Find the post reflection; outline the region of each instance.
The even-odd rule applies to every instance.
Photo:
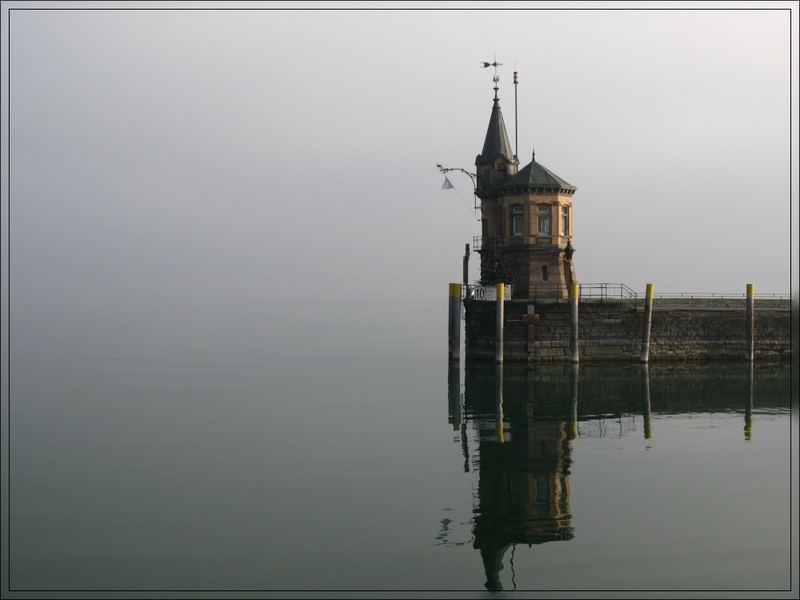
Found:
[[[452,425],[453,431],[459,431],[461,440],[462,452],[464,459],[463,468],[465,472],[469,472],[470,468],[469,449],[467,435],[467,423],[464,415],[463,398],[461,392],[460,370],[458,364],[451,365],[448,371],[448,422]]]
[[[578,427],[578,395],[579,365],[577,362],[570,365],[571,384],[572,392],[571,397],[567,431],[567,435],[570,440],[574,440],[579,436]]]
[[[649,441],[652,437],[651,412],[650,379],[649,366],[648,362],[641,365],[642,373],[642,386],[643,408],[643,419],[644,439]]]
[[[752,415],[754,396],[754,366],[752,362],[750,362],[747,367],[747,387],[748,391],[746,399],[744,416],[745,420],[744,433],[746,441],[751,441],[752,437]]]

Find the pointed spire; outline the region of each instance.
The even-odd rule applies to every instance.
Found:
[[[501,156],[510,162],[513,162],[514,157],[512,153],[497,94],[497,88],[495,88],[495,96],[489,123],[482,151],[480,157],[482,163],[493,163],[498,156]]]

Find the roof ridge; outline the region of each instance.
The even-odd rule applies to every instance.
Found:
[[[575,191],[577,188],[537,161],[533,160],[519,170],[517,174],[508,179],[503,186],[504,188],[525,187],[562,188]]]

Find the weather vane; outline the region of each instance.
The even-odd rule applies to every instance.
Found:
[[[502,63],[498,63],[495,55],[493,63],[486,62],[482,62],[482,68],[494,67],[494,72],[493,81],[495,85],[494,87],[495,95],[495,99],[497,99],[498,90],[499,76],[497,71],[497,67],[502,65]]]

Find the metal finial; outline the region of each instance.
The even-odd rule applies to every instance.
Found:
[[[497,67],[502,65],[502,63],[498,63],[495,56],[492,63],[486,62],[482,62],[482,68],[494,67],[494,77],[493,75],[494,89],[495,94],[494,99],[498,101],[498,93],[499,89],[498,84],[500,79],[497,71]]]
[[[514,106],[515,128],[515,153],[514,158],[518,160],[518,124],[517,101],[517,84],[518,86],[517,72],[515,69],[513,73],[514,97]]]

